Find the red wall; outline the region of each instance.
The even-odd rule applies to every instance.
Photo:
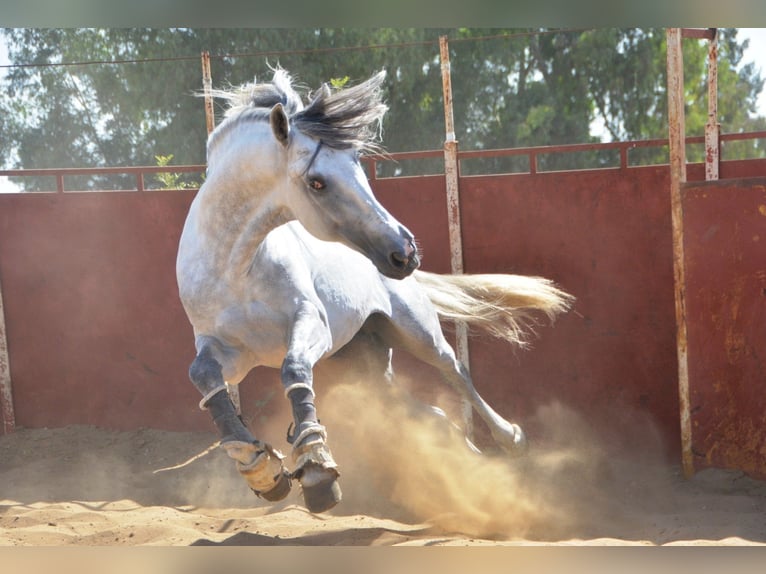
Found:
[[[534,412],[556,400],[580,411],[594,427],[619,445],[641,448],[649,423],[655,427],[674,457],[679,447],[677,378],[668,166],[629,169],[463,177],[460,186],[466,272],[517,272],[550,277],[578,298],[574,309],[551,327],[542,327],[532,350],[514,352],[495,342],[480,338],[471,340],[471,365],[477,387],[502,414],[526,424],[534,435]],[[114,192],[110,193],[25,194],[0,195],[0,267],[17,426],[33,427],[89,424],[118,429],[149,427],[173,430],[212,429],[208,416],[197,409],[198,396],[186,377],[194,352],[191,330],[177,297],[174,268],[177,241],[193,192]],[[376,180],[373,185],[382,202],[419,237],[427,270],[449,271],[444,175]],[[281,398],[275,372],[259,368],[249,377],[267,383],[241,385],[244,409],[249,415],[267,412]],[[763,161],[724,164],[722,175],[766,173]],[[748,244],[750,259],[761,253]],[[722,212],[713,206],[708,215],[714,218]],[[690,176],[697,177],[698,167],[690,167]]]
[[[540,327],[540,337],[529,351],[510,352],[505,344],[483,338],[471,340],[471,367],[477,387],[502,414],[519,421],[530,421],[539,407],[558,401],[578,410],[603,434],[626,446],[639,446],[646,438],[646,424],[656,424],[669,452],[677,452],[679,445],[678,405],[671,233],[668,170],[664,167],[611,170],[465,177],[460,180],[465,272],[506,272],[549,277],[578,298],[573,311],[559,319],[553,327]],[[396,180],[396,190],[379,186],[379,195],[420,238],[425,248],[425,266],[441,272],[449,269],[443,178],[420,178],[416,181]],[[438,217],[438,243],[429,243]],[[419,196],[415,209],[410,197]],[[530,433],[543,432],[530,426]]]
[[[92,424],[119,429],[153,426],[170,429],[196,428],[207,421],[194,410],[194,401],[184,400],[190,384],[185,373],[194,354],[191,329],[178,299],[174,275],[175,253],[184,217],[193,196],[192,192],[32,194],[8,194],[0,196],[0,280],[2,284],[16,423],[26,427],[56,427],[74,423]]]
[[[513,389],[513,401],[524,415],[555,399],[576,408],[607,436],[618,434],[622,440],[640,444],[645,429],[633,427],[628,421],[649,416],[660,428],[670,447],[677,446],[677,400],[673,309],[671,239],[668,196],[660,191],[668,188],[665,169],[649,168],[632,172],[629,178],[619,171],[521,176],[508,191],[498,177],[477,182],[466,190],[472,209],[465,212],[472,229],[483,228],[483,233],[467,238],[467,270],[501,271],[550,277],[578,298],[573,310],[552,328],[543,330],[533,350],[514,357],[495,344],[478,347],[473,361],[476,378],[511,379],[503,386],[496,386],[487,398],[499,401]]]
[[[766,479],[766,287],[766,177],[752,179],[728,180],[687,185],[683,191],[685,225],[688,343],[692,445],[695,467],[709,466],[735,468]]]

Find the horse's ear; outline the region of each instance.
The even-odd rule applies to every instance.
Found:
[[[288,142],[289,130],[289,121],[285,111],[281,103],[276,103],[272,109],[270,115],[270,124],[273,132],[277,140],[284,146],[286,146]]]

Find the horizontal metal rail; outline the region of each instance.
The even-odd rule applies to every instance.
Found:
[[[377,164],[381,162],[391,161],[414,160],[412,159],[444,158],[444,151],[440,149],[438,150],[419,151],[409,152],[402,152],[379,154],[370,154],[362,156],[361,160],[367,167],[367,175],[370,180],[377,180]]]
[[[529,161],[529,173],[534,174],[538,173],[538,156],[556,153],[573,153],[587,151],[618,150],[620,158],[619,169],[629,169],[629,151],[638,148],[661,147],[668,145],[668,139],[649,139],[623,142],[591,143],[570,144],[484,150],[472,150],[458,151],[458,160],[497,157],[527,156]],[[443,157],[443,150],[395,153],[384,155],[369,155],[362,158],[368,165],[370,179],[376,179],[376,163],[384,161],[392,161]],[[766,138],[766,131],[723,134],[719,136],[720,142]],[[705,144],[704,136],[686,137],[686,144]]]
[[[632,168],[629,164],[629,153],[631,149],[668,146],[668,139],[652,139],[622,142],[589,143],[528,147],[485,150],[472,150],[458,151],[458,161],[479,158],[523,156],[529,157],[529,174],[538,174],[538,156],[556,153],[573,153],[587,151],[618,150],[620,158],[619,169]],[[161,173],[205,173],[206,165],[194,165],[109,167],[26,169],[0,170],[0,177],[24,177],[43,176],[55,178],[56,184],[56,192],[61,193],[79,190],[65,190],[65,178],[73,176],[88,176],[116,174],[134,176],[136,184],[134,189],[122,189],[117,191],[154,191],[145,184],[146,176]],[[443,150],[433,150],[363,155],[362,162],[367,168],[368,177],[372,180],[377,179],[377,164],[383,162],[439,158],[443,158]],[[720,134],[720,142],[739,141],[766,138],[766,131]],[[686,137],[686,144],[705,144],[704,136]]]
[[[145,184],[145,175],[161,173],[203,173],[207,170],[206,165],[180,165],[176,166],[140,166],[118,167],[72,168],[17,169],[13,170],[0,170],[0,176],[13,177],[52,177],[56,179],[56,192],[65,193],[64,177],[83,175],[87,176],[116,174],[121,175],[134,175],[137,186],[133,189],[122,189],[118,191],[147,191]]]

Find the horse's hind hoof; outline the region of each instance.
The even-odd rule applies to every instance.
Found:
[[[277,479],[273,488],[265,492],[254,490],[252,491],[259,497],[270,502],[276,502],[284,499],[290,493],[291,487],[291,481],[289,473],[287,471],[283,471]]]
[[[529,451],[529,444],[526,435],[519,425],[515,424],[512,424],[515,432],[514,445],[512,452],[514,457],[521,457],[527,455]]]
[[[525,434],[519,425],[513,423],[509,423],[498,430],[492,433],[494,439],[504,452],[512,458],[517,458],[525,456],[528,453],[529,447],[528,441]]]
[[[338,473],[333,469],[322,468],[316,465],[310,464],[303,469],[300,479],[304,501],[308,510],[313,513],[321,513],[329,510],[338,504],[342,498],[342,493],[338,481]]]

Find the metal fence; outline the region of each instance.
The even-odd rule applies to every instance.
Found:
[[[589,154],[590,163],[583,162],[583,169],[628,169],[642,166],[667,164],[668,139],[653,139],[636,141],[558,145],[487,150],[459,150],[457,154],[461,176],[518,173],[538,174],[546,171],[546,158],[553,155],[572,154]],[[190,165],[28,169],[0,170],[0,177],[38,177],[50,178],[50,187],[42,191],[59,193],[93,191],[170,191],[184,189],[195,189],[199,185],[185,183],[181,186],[168,186],[157,177],[162,174],[170,174],[172,181],[181,181],[180,175],[199,174],[195,181],[200,182],[206,170],[205,164]],[[431,175],[444,173],[444,150],[427,150],[376,155],[367,155],[362,157],[369,179],[374,180],[384,177],[396,177],[396,171],[389,169],[381,176],[383,164],[397,165],[406,162],[430,162],[423,167],[419,166],[408,170],[408,174]],[[766,139],[766,130],[756,132],[724,134],[719,135],[722,151],[720,159],[727,159],[726,145],[751,140]],[[90,184],[81,184],[91,177],[122,175],[123,186],[114,189],[94,189]],[[704,136],[686,137],[686,147],[706,145]],[[655,151],[648,158],[640,152],[648,149]]]

